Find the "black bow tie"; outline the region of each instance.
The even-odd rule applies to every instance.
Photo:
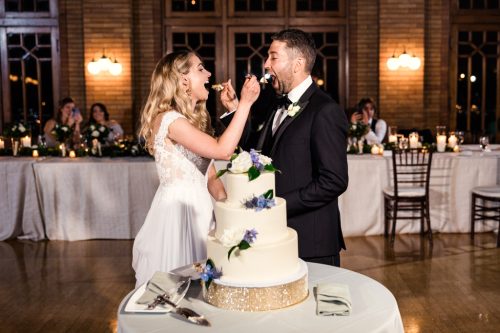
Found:
[[[278,110],[280,108],[282,108],[287,109],[292,103],[288,97],[287,95],[282,95],[282,96],[278,98],[277,105]]]

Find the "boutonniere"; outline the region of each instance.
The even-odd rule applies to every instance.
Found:
[[[294,103],[289,105],[288,109],[287,110],[287,116],[292,117],[293,117],[300,111],[301,107],[301,106],[298,105],[298,102],[296,102]]]

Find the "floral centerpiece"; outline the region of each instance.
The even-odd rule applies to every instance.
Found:
[[[51,132],[51,134],[55,137],[58,142],[63,143],[65,142],[71,137],[72,133],[72,129],[68,125],[64,125],[58,124],[56,122],[56,124]]]
[[[357,139],[358,140],[362,138],[363,136],[369,132],[369,126],[359,121],[360,122],[352,123],[350,124],[348,133],[349,137],[353,137]]]
[[[6,131],[6,136],[15,139],[19,139],[22,137],[29,135],[30,133],[29,129],[21,122],[17,123],[11,125],[13,126],[8,127]]]
[[[110,131],[110,130],[107,126],[99,124],[90,124],[86,131],[86,135],[88,142],[92,142],[95,138],[96,139],[101,143],[105,143],[109,135]]]
[[[251,181],[259,177],[261,173],[265,171],[274,172],[278,171],[272,164],[272,159],[266,156],[261,154],[257,151],[251,148],[250,152],[245,151],[241,150],[239,154],[233,154],[229,163],[226,169],[219,170],[217,173],[217,177],[221,176],[227,172],[236,173],[247,173],[250,181]]]

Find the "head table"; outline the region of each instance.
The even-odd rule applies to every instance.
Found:
[[[190,308],[202,315],[211,323],[211,327],[201,327],[168,314],[129,313],[124,310],[127,302],[133,293],[133,290],[122,301],[118,310],[118,332],[124,333],[141,332],[216,332],[220,333],[229,332],[249,333],[264,332],[390,332],[398,333],[404,331],[397,303],[391,292],[378,282],[361,274],[340,268],[312,263],[308,263],[309,275],[309,296],[304,302],[288,308],[264,312],[243,312],[223,310],[215,307],[204,302],[201,297],[201,288],[198,283],[192,282],[187,298],[180,301],[179,306]],[[317,316],[314,288],[319,282],[324,283],[340,283],[348,285],[351,296],[352,310],[350,316]]]
[[[153,159],[144,157],[112,158],[47,158],[9,157],[1,156],[0,161],[0,240],[16,237],[34,240],[47,238],[53,240],[116,239],[133,239],[143,223],[159,183]],[[464,146],[462,153],[435,153],[432,162],[430,185],[430,212],[432,229],[437,232],[470,232],[470,195],[472,187],[500,184],[500,146],[492,145],[492,152],[480,152],[476,146]],[[349,181],[348,190],[338,199],[344,236],[378,235],[383,233],[383,188],[391,183],[391,157],[365,154],[361,155],[348,155]],[[397,224],[397,233],[419,233],[419,220]],[[495,224],[477,225],[477,232],[495,230]],[[225,166],[227,162],[217,161],[216,167]]]

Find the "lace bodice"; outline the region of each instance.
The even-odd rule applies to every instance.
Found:
[[[186,118],[179,113],[174,111],[166,112],[162,119],[161,124],[154,140],[154,154],[157,170],[161,185],[172,185],[177,184],[181,185],[187,183],[196,184],[206,186],[207,181],[206,174],[212,160],[200,156],[187,149],[182,145],[174,143],[167,137],[170,124],[179,117]]]

